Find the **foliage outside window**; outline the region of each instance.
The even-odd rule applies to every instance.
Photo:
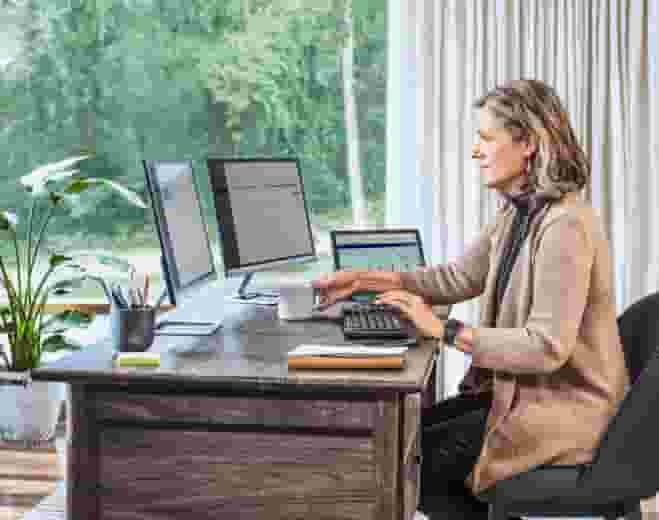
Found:
[[[386,0],[0,0],[0,174],[5,180],[0,196],[0,206],[24,211],[24,201],[13,189],[15,179],[39,165],[70,155],[89,154],[94,158],[81,166],[85,174],[113,179],[145,195],[141,159],[192,159],[202,188],[208,192],[205,158],[209,156],[265,157],[300,156],[314,229],[321,239],[330,228],[351,225],[381,225],[384,221],[386,44]],[[124,206],[114,195],[100,192],[81,202],[81,213],[55,227],[50,239],[61,245],[111,250],[134,258],[150,258],[147,270],[158,270],[158,243],[152,223],[141,211]],[[210,196],[205,200],[212,241],[216,235]]]

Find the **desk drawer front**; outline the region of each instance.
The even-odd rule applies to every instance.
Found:
[[[257,424],[268,427],[306,427],[351,430],[373,430],[377,416],[377,404],[373,402],[339,401],[326,400],[306,401],[253,398],[147,395],[130,395],[102,392],[97,393],[93,402],[94,412],[98,420],[145,421],[168,421],[194,424],[239,425],[248,425]]]
[[[104,519],[144,519],[177,518],[216,519],[220,518],[315,519],[375,520],[376,483],[373,440],[366,437],[187,431],[149,430],[115,427],[107,427],[100,434],[100,510]]]

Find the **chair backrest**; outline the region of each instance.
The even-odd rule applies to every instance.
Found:
[[[659,411],[659,344],[658,327],[655,322],[659,320],[659,296],[654,294],[645,297],[627,309],[618,320],[626,360],[632,383],[616,414],[611,420],[601,440],[590,468],[583,475],[583,483],[598,492],[606,493],[611,501],[634,497],[647,497],[655,494],[659,488],[659,474],[654,455],[659,437],[659,422],[655,416]]]
[[[619,317],[617,321],[626,363],[630,378],[630,382],[633,384],[653,352],[655,347],[659,342],[659,292],[655,292],[642,298],[627,308]]]

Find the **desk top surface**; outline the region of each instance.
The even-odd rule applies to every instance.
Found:
[[[87,384],[155,385],[171,386],[178,390],[192,390],[199,388],[237,391],[273,391],[285,390],[298,391],[302,385],[307,390],[419,392],[429,381],[436,341],[426,341],[407,350],[405,369],[357,370],[318,369],[312,370],[288,370],[286,352],[301,344],[345,344],[339,322],[325,319],[290,322],[278,320],[276,308],[228,303],[222,300],[214,302],[217,308],[224,306],[223,326],[214,336],[202,337],[157,336],[149,351],[161,353],[160,367],[154,368],[121,368],[114,366],[112,358],[114,353],[108,337],[58,361],[44,365],[32,373],[32,379]],[[166,318],[176,319],[176,310]],[[186,314],[193,318],[189,309]]]

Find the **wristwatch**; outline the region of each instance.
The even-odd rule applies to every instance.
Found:
[[[462,321],[454,319],[448,319],[444,325],[444,332],[442,340],[443,344],[449,346],[454,346],[456,338],[459,333],[464,326],[464,324]]]

